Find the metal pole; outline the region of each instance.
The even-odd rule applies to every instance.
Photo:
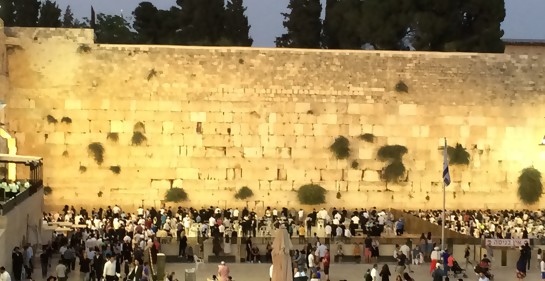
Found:
[[[445,193],[446,187],[444,181],[443,182],[443,204],[442,217],[442,221],[441,228],[442,226],[441,235],[441,250],[442,252],[445,248],[445,218],[446,200],[446,191]]]

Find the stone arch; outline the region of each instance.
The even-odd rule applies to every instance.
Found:
[[[11,155],[17,155],[17,146],[16,139],[9,134],[4,128],[0,128],[0,153],[5,153]],[[16,163],[10,163],[8,164],[2,164],[7,169],[3,169],[5,174],[0,176],[1,177],[5,177],[10,180],[16,180]]]

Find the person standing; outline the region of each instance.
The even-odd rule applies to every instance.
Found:
[[[519,259],[516,264],[516,274],[517,280],[521,281],[522,280],[526,277],[526,270],[527,272],[526,265],[526,260],[522,253]]]
[[[379,275],[382,278],[379,280],[384,281],[389,281],[390,279],[391,273],[387,264],[384,264]]]
[[[430,257],[431,261],[430,268],[430,273],[434,272],[435,269],[438,262],[440,258],[440,256],[439,247],[435,247],[433,251],[431,252]]]
[[[20,281],[22,277],[22,273],[24,262],[24,258],[21,252],[19,251],[19,247],[15,247],[12,253],[12,272],[14,276],[14,280],[16,281]]]
[[[6,272],[5,267],[1,266],[3,267],[0,267],[0,281],[11,281],[11,277],[7,271]]]
[[[377,276],[377,271],[378,265],[376,264],[374,264],[370,272],[371,280],[374,281],[378,281]]]
[[[325,252],[325,254],[322,259],[322,263],[325,276],[325,279],[329,281],[330,260],[330,253],[328,249],[326,249]]]
[[[540,263],[541,279],[544,280],[545,280],[545,261],[543,260],[542,259]]]
[[[230,272],[229,268],[225,263],[223,260],[218,267],[218,271],[219,281],[228,281]]]
[[[134,263],[134,267],[130,273],[129,272],[127,281],[139,281],[142,279],[143,271],[143,266],[141,266],[138,260],[135,260]]]
[[[40,261],[42,273],[42,278],[44,278],[44,280],[47,276],[49,267],[51,267],[50,263],[51,253],[48,246],[43,246],[42,252],[40,255]]]
[[[103,271],[103,276],[106,281],[117,281],[116,270],[116,261],[115,256],[108,254],[107,257],[108,261],[105,263]]]
[[[187,243],[187,238],[184,232],[182,232],[180,237],[179,240],[179,257],[184,257],[186,253]]]
[[[525,245],[523,247],[523,251],[522,251],[524,255],[524,259],[526,260],[527,270],[530,270],[530,265],[531,257],[532,253],[531,248],[528,243],[529,242],[525,242]]]
[[[58,281],[67,281],[67,268],[62,259],[61,259],[55,269],[56,274]]]
[[[464,257],[466,264],[465,263],[465,268],[466,270],[469,263],[472,267],[473,265],[470,261],[470,249],[469,245],[466,245],[466,247],[464,253]]]
[[[82,257],[80,260],[80,274],[83,281],[90,281],[91,261],[88,257],[87,253],[85,252],[84,252]]]

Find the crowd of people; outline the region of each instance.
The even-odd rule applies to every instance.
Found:
[[[19,193],[24,190],[30,188],[30,182],[28,181],[12,180],[8,180],[4,178],[0,182],[0,201],[6,201],[14,197]]]
[[[451,230],[464,234],[478,238],[519,239],[545,238],[545,215],[542,211],[514,210],[503,210],[499,211],[487,210],[446,210],[445,217],[445,227]],[[417,211],[407,211],[410,213],[422,219],[438,225],[442,224],[442,210],[419,210]]]

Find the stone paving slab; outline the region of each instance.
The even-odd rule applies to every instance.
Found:
[[[254,264],[240,263],[238,264],[229,264],[231,275],[235,281],[265,281],[269,280],[269,270],[270,264]],[[372,265],[364,264],[332,264],[330,270],[330,280],[333,281],[345,280],[350,281],[362,281],[364,273]],[[514,264],[513,267],[504,267],[492,270],[493,274],[496,276],[495,281],[507,281],[516,280],[515,274]],[[197,281],[206,280],[217,272],[217,264],[200,264],[197,273]],[[414,273],[410,273],[411,277],[416,281],[432,280],[429,271],[429,264],[413,267]],[[176,278],[180,281],[184,281],[184,270],[195,266],[191,264],[167,264],[167,270],[176,272]],[[528,276],[524,281],[536,281],[540,280],[540,271],[536,268],[528,271]],[[472,271],[468,273],[468,278],[464,278],[464,280],[476,281],[478,279]],[[389,264],[391,273],[394,271],[395,264]],[[394,275],[390,280],[396,280]],[[451,277],[450,280],[458,280]],[[382,264],[378,266],[381,268]]]

